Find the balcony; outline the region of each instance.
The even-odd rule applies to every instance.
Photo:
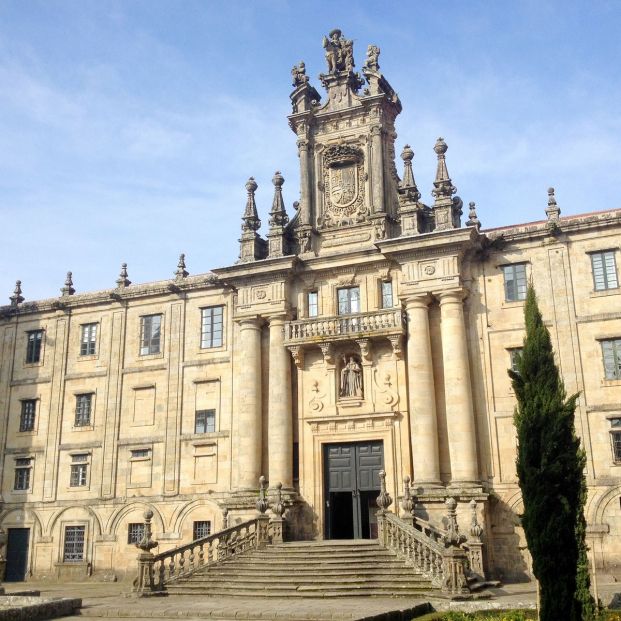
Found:
[[[285,344],[289,346],[343,340],[350,340],[386,336],[384,337],[399,336],[405,334],[405,316],[401,308],[395,308],[355,314],[326,317],[316,317],[287,322],[285,326]]]

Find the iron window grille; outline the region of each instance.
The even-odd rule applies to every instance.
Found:
[[[27,340],[26,363],[31,364],[40,362],[41,351],[43,334],[43,330],[27,331]]]
[[[36,400],[32,399],[21,401],[21,409],[19,431],[24,432],[34,431],[35,427],[36,413]]]
[[[65,526],[65,533],[63,555],[63,562],[80,562],[84,560],[85,526]]]
[[[201,348],[212,348],[222,346],[223,342],[223,306],[214,306],[201,309]]]
[[[210,535],[211,533],[211,521],[193,521],[193,540],[201,539]]]
[[[81,332],[80,356],[88,355],[94,355],[96,352],[97,323],[91,323],[89,324],[85,324],[81,326],[82,334]]]
[[[136,544],[140,542],[144,537],[145,531],[145,527],[144,523],[128,523],[128,533],[127,544]]]
[[[505,301],[518,301],[526,299],[527,286],[526,265],[525,263],[519,263],[503,266],[502,268],[504,276]]]
[[[140,353],[140,355],[147,355],[160,353],[161,339],[161,323],[162,315],[159,314],[155,315],[149,315],[141,317]]]

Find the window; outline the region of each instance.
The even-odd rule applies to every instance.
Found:
[[[611,250],[591,253],[591,260],[594,285],[595,291],[599,291],[618,288],[618,279],[615,260],[615,252]]]
[[[84,560],[84,552],[85,526],[65,526],[65,533],[63,555],[63,562],[80,562]]]
[[[150,315],[141,317],[140,355],[156,354],[160,352],[161,322],[162,315]]]
[[[621,338],[615,339],[603,340],[601,341],[605,374],[605,379],[621,379]]]
[[[510,369],[515,372],[519,371],[517,367],[518,358],[522,355],[523,351],[523,347],[518,347],[516,348],[510,348],[508,349],[510,361]]]
[[[42,340],[43,336],[43,330],[27,331],[27,342],[26,363],[30,364],[40,362]]]
[[[360,292],[359,287],[351,287],[347,288],[338,289],[338,314],[340,315],[358,313],[360,312]]]
[[[128,535],[127,544],[136,544],[140,542],[143,538],[145,533],[145,527],[144,523],[128,523]]]
[[[318,291],[312,291],[307,293],[307,297],[308,317],[314,317],[318,316]]]
[[[22,432],[34,431],[35,427],[36,405],[36,400],[32,399],[21,401],[21,410],[19,431]]]
[[[32,465],[32,458],[15,458],[15,469],[14,490],[21,491],[29,490],[30,486],[30,482]]]
[[[87,485],[88,479],[87,477],[88,473],[88,462],[89,454],[76,454],[72,456],[72,461],[70,475],[70,487],[83,487]]]
[[[215,432],[215,410],[211,409],[209,410],[197,410],[195,414],[195,433],[208,433]]]
[[[211,534],[211,521],[193,521],[193,540],[200,539],[206,537]]]
[[[505,301],[515,301],[524,300],[526,297],[527,286],[526,271],[526,263],[521,263],[519,264],[506,265],[502,267],[504,275],[505,297]]]
[[[613,461],[616,463],[621,462],[621,418],[614,418],[610,420],[611,428],[610,432],[612,445],[613,457]]]
[[[134,459],[148,459],[150,455],[150,449],[134,449],[132,450],[131,451],[131,458]]]
[[[393,308],[393,300],[392,281],[381,281],[381,308]]]
[[[89,426],[91,423],[92,393],[76,395],[76,406],[74,426],[78,427],[81,426]]]
[[[94,355],[96,352],[97,323],[92,323],[88,324],[81,325],[81,337],[80,354],[81,356],[88,355]]]
[[[215,306],[201,309],[201,348],[210,348],[223,346],[223,306]]]

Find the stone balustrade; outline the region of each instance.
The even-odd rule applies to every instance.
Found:
[[[401,309],[388,309],[348,315],[317,317],[285,322],[285,344],[289,345],[347,339],[400,334],[405,333],[405,317]]]

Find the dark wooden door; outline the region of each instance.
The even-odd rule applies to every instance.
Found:
[[[27,567],[30,528],[9,528],[7,542],[5,582],[15,582],[25,580]]]
[[[325,534],[328,539],[369,538],[377,535],[374,528],[375,500],[380,491],[379,474],[383,467],[383,445],[381,441],[325,445],[324,450],[325,494]]]

